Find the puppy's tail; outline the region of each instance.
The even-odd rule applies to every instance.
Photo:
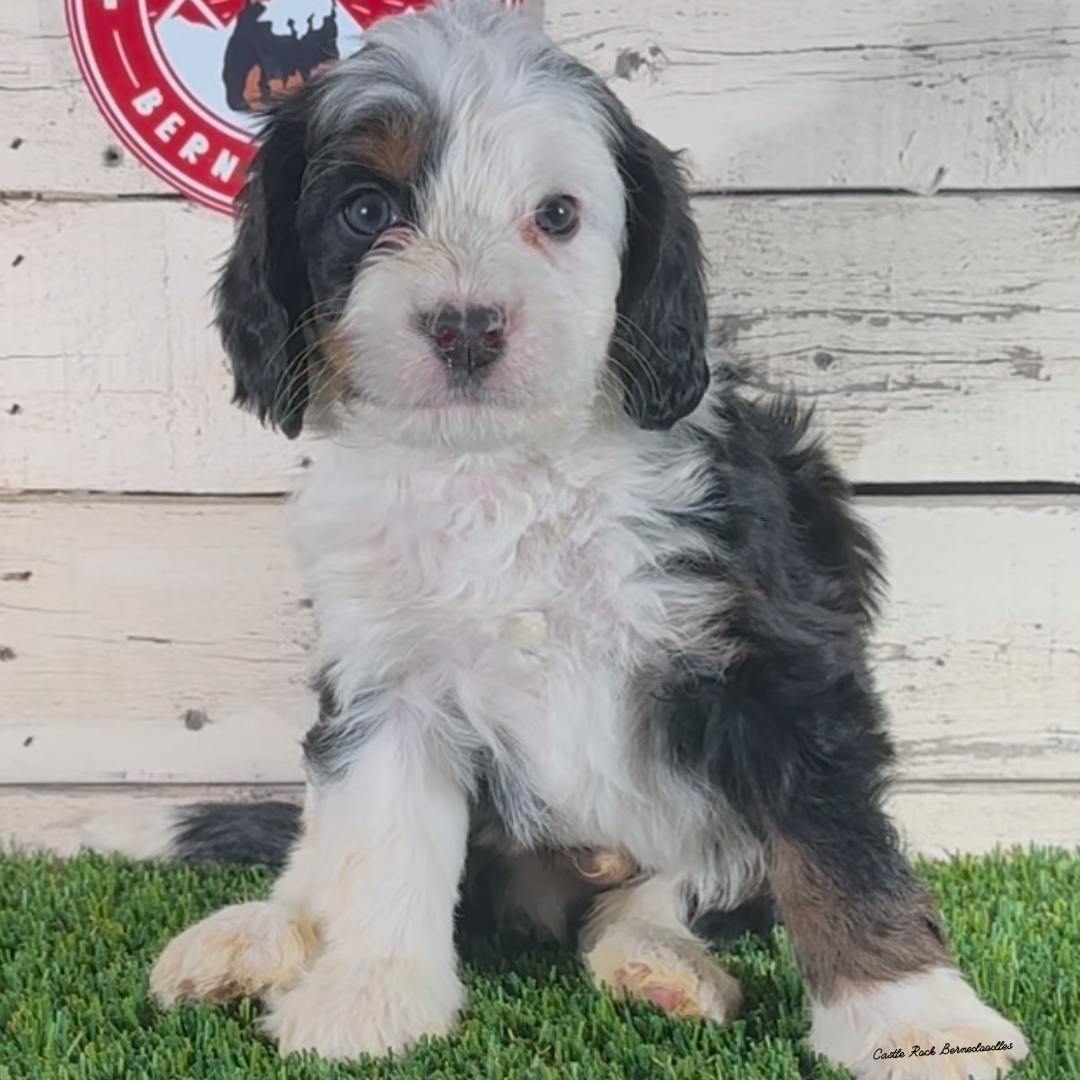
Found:
[[[301,829],[301,808],[297,805],[281,801],[246,803],[208,802],[188,806],[137,811],[135,815],[100,819],[83,827],[83,845],[95,851],[121,854],[135,859],[197,863],[227,863],[281,867]]]

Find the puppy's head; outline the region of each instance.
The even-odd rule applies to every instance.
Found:
[[[600,79],[544,39],[521,15],[478,0],[464,0],[378,23],[357,54],[280,103],[268,121],[241,205],[237,236],[217,289],[217,320],[234,370],[237,400],[292,437],[310,410],[332,429],[365,428],[406,444],[474,448],[559,440],[589,424],[615,395],[633,421],[645,428],[667,428],[695,407],[707,386],[705,293],[699,240],[674,156],[636,126]]]

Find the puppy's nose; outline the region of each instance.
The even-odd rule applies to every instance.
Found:
[[[469,305],[464,307],[446,306],[437,311],[427,320],[426,329],[437,354],[452,370],[473,373],[489,366],[501,358],[506,349],[506,314],[502,308],[491,306]]]

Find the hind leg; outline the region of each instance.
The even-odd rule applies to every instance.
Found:
[[[1027,1054],[1027,1044],[1018,1028],[980,999],[954,966],[934,902],[905,859],[895,830],[881,804],[893,752],[864,670],[837,671],[831,649],[791,654],[784,645],[771,654],[760,646],[743,665],[698,698],[712,728],[707,741],[718,750],[709,767],[731,802],[762,839],[768,881],[806,984],[811,1010],[810,1046],[863,1080],[994,1080]],[[955,1053],[955,1048],[980,1047],[972,1053]]]
[[[586,849],[562,851],[552,849],[514,850],[504,836],[487,836],[475,851],[473,872],[467,875],[461,911],[465,933],[512,929],[542,932],[566,943],[573,940],[583,915],[600,892],[625,882],[639,873],[638,866],[623,852]]]
[[[710,1019],[722,1024],[736,1016],[741,1002],[740,984],[721,967],[687,926],[686,903],[677,880],[659,876],[599,896],[587,917],[580,938],[580,949],[585,963],[596,982],[620,997],[631,997],[654,1004],[666,1012],[681,1017]]]

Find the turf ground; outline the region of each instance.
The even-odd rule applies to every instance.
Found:
[[[222,1008],[189,1006],[163,1014],[146,996],[146,974],[157,952],[174,933],[223,904],[265,896],[271,879],[261,872],[228,868],[155,868],[87,855],[69,861],[0,856],[0,1080],[265,1080],[327,1080],[349,1076],[388,1080],[687,1080],[837,1080],[848,1075],[816,1059],[807,1048],[804,995],[781,931],[767,942],[743,939],[725,961],[746,991],[743,1017],[727,1028],[667,1018],[649,1007],[616,1002],[593,989],[570,954],[560,948],[519,938],[470,945],[463,956],[471,1003],[455,1038],[426,1043],[404,1060],[331,1065],[306,1057],[282,1060],[258,1029],[258,1009],[249,1002]],[[1022,1026],[1032,1046],[1030,1060],[1014,1074],[1020,1080],[1080,1080],[1080,853],[1030,851],[918,865],[942,904],[954,951],[981,994]]]

